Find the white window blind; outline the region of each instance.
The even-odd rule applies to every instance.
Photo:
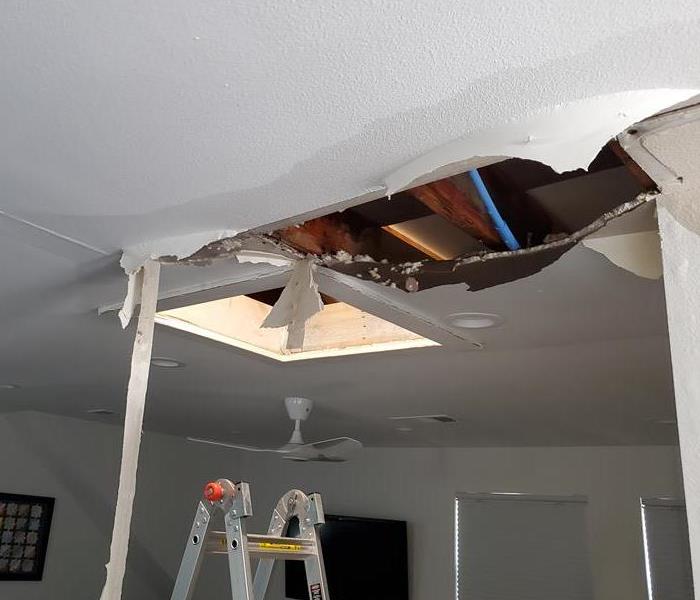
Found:
[[[658,499],[642,499],[642,515],[648,590],[650,600],[692,600],[694,596],[686,511],[683,502],[656,498]]]
[[[456,500],[456,567],[458,600],[591,600],[593,593],[587,538],[586,499],[578,496],[562,498],[504,494],[459,494]]]

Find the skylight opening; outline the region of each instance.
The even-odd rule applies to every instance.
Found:
[[[261,355],[282,362],[357,354],[439,346],[436,342],[348,304],[324,297],[324,308],[306,322],[303,346],[299,349],[287,349],[287,328],[262,328],[261,325],[271,310],[273,302],[269,301],[270,292],[258,294],[263,300],[247,296],[236,296],[163,311],[156,314],[157,323]]]

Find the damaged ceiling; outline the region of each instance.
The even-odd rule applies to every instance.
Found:
[[[607,139],[637,120],[691,96],[700,88],[698,3],[592,3],[452,5],[436,13],[432,2],[381,6],[369,1],[308,6],[228,2],[197,6],[157,1],[146,6],[72,1],[49,5],[10,3],[0,24],[1,117],[3,121],[0,222],[0,314],[4,333],[0,342],[0,382],[22,386],[1,392],[2,410],[40,409],[79,416],[96,405],[121,410],[130,343],[112,316],[97,317],[95,309],[123,297],[124,277],[116,262],[122,249],[196,250],[211,240],[253,229],[280,231],[301,215],[315,217],[353,206],[358,219],[360,205],[450,176],[460,186],[459,174],[506,156],[541,160],[561,169],[587,166]],[[315,397],[324,435],[355,419],[356,436],[376,445],[464,445],[669,442],[674,433],[660,430],[654,420],[668,419],[672,404],[661,282],[638,277],[579,245],[535,275],[493,287],[472,282],[470,295],[461,286],[431,288],[428,278],[420,277],[418,295],[387,289],[389,296],[430,318],[430,328],[453,312],[478,310],[503,315],[506,326],[482,333],[486,350],[465,352],[459,347],[421,349],[379,358],[356,357],[286,369],[169,331],[158,331],[155,351],[187,362],[186,371],[154,373],[147,427],[182,433],[228,435],[221,422],[229,415],[233,429],[271,440],[280,434],[263,426],[289,389]],[[400,239],[423,234],[422,246],[447,259],[480,249],[483,240],[496,245],[492,230],[474,245],[452,221],[446,228],[433,196],[430,213],[387,224],[411,263],[426,254]],[[216,280],[275,277],[275,266],[239,265],[234,274],[217,264],[203,274],[196,267],[164,268],[164,291],[191,290]],[[383,421],[398,410],[455,415],[460,421],[451,432],[418,431],[409,441]],[[563,179],[519,183],[541,206],[557,198]],[[193,417],[192,405],[205,408]]]
[[[653,182],[615,141],[607,144],[586,169],[557,174],[552,168],[537,162],[514,158],[414,187],[399,193],[273,231],[265,237],[279,242],[281,249],[289,249],[314,258],[320,265],[367,280],[412,292],[440,285],[463,283],[471,292],[533,275],[559,258],[576,244],[651,203],[658,191]],[[636,219],[641,231],[629,231],[635,234],[655,229],[655,223]],[[599,241],[594,247],[604,255],[607,251]],[[206,247],[189,260],[209,254]],[[657,237],[656,250],[660,253]]]

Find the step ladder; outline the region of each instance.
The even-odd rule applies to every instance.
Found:
[[[323,506],[320,494],[307,494],[294,488],[282,496],[275,507],[267,534],[263,535],[246,533],[246,519],[253,515],[249,484],[244,482],[233,483],[225,478],[205,485],[204,499],[199,502],[172,595],[170,600],[190,600],[204,554],[226,554],[228,559],[233,600],[264,600],[275,560],[304,560],[310,600],[329,600],[318,529],[324,522]],[[225,531],[213,531],[212,520],[217,512],[223,512]],[[299,522],[299,537],[286,537],[290,521],[296,516]],[[259,558],[254,580],[251,576],[251,560]]]

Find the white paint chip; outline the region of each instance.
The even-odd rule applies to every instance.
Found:
[[[119,485],[110,550],[110,561],[106,564],[107,578],[99,600],[120,600],[125,572],[136,483],[136,478],[146,396],[150,366],[160,271],[160,263],[153,261],[147,261],[143,268],[141,294],[142,300],[131,360],[131,370],[127,394]]]

